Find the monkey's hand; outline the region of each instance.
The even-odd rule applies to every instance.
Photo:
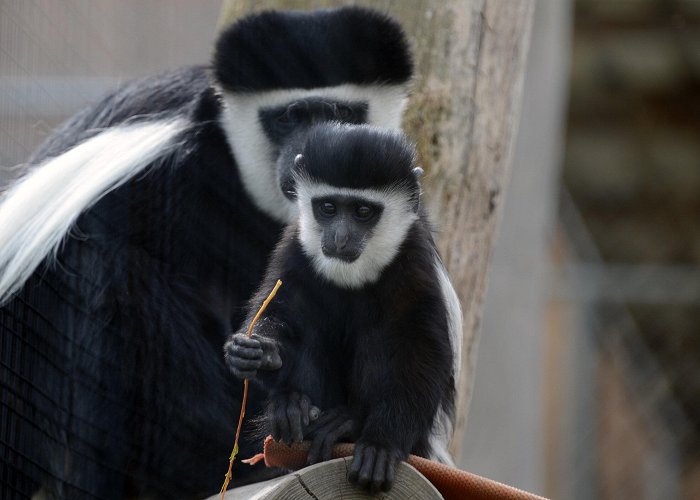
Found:
[[[316,422],[311,425],[308,436],[311,440],[311,444],[308,456],[308,465],[320,462],[330,460],[332,455],[332,447],[341,440],[352,440],[357,429],[356,423],[345,409],[341,408],[337,408],[322,413]]]
[[[309,426],[310,422],[318,418],[320,412],[319,409],[312,405],[310,399],[305,395],[295,392],[283,393],[272,397],[268,405],[267,412],[267,417],[273,439],[288,444],[295,442],[301,442],[304,437],[304,430]]]
[[[355,444],[353,459],[350,468],[349,481],[359,485],[373,493],[380,491],[388,491],[393,484],[398,463],[405,458],[404,454],[397,448],[372,445],[361,440]]]
[[[282,361],[280,356],[278,343],[271,339],[254,334],[248,337],[246,333],[240,332],[232,335],[224,346],[225,359],[228,366],[233,375],[240,379],[254,379],[258,370],[274,370],[279,369],[282,365]]]

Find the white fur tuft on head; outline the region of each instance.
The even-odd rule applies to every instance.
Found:
[[[185,128],[185,120],[167,120],[126,125],[108,129],[56,157],[48,159],[35,167],[23,178],[14,184],[0,199],[0,304],[16,293],[45,258],[56,251],[81,213],[110,191],[121,185],[151,165],[160,157],[171,151],[178,143],[172,140]]]
[[[385,267],[390,264],[396,255],[412,224],[418,219],[418,215],[414,212],[411,200],[404,191],[397,188],[384,190],[340,188],[321,183],[307,182],[298,182],[297,187],[297,201],[300,212],[300,237],[303,250],[310,259],[315,270],[322,276],[338,286],[350,289],[357,289],[377,281]],[[321,229],[314,216],[311,199],[332,195],[358,197],[380,205],[384,207],[381,216],[363,250],[359,257],[354,262],[346,262],[339,259],[326,257],[321,248]]]
[[[276,153],[272,144],[267,138],[260,122],[258,113],[261,109],[280,106],[298,100],[313,97],[317,97],[350,102],[368,102],[368,123],[382,127],[398,129],[406,100],[406,91],[404,86],[394,85],[359,85],[347,84],[338,86],[313,89],[293,89],[245,93],[232,93],[220,90],[224,103],[224,110],[221,123],[237,162],[242,181],[250,197],[259,209],[273,218],[283,223],[293,222],[297,214],[295,203],[284,196],[280,188],[275,170]]]

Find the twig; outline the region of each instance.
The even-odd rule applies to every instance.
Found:
[[[238,453],[238,443],[246,408],[249,381],[246,377],[244,380],[244,390],[239,418],[234,442],[234,446],[229,459],[229,464],[225,479],[220,492],[221,500],[223,500],[230,481],[232,477],[232,465]],[[282,284],[282,281],[278,279],[273,289],[265,300],[253,319],[248,329],[247,336],[251,336],[253,328],[260,316],[274,297]]]

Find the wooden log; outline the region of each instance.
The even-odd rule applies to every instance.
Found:
[[[519,117],[526,55],[528,47],[534,0],[368,0],[343,1],[322,0],[225,0],[219,25],[225,25],[250,12],[271,9],[309,9],[352,4],[368,6],[387,13],[399,20],[408,33],[415,54],[416,72],[412,93],[404,119],[404,129],[417,144],[426,175],[424,181],[428,208],[438,228],[438,245],[462,305],[464,321],[462,358],[457,398],[457,424],[451,450],[458,461],[472,391],[480,322],[487,283],[487,274],[497,227],[505,194]]]
[[[350,500],[377,499],[378,495],[373,495],[349,483],[347,479],[351,457],[344,457],[313,465],[263,485],[251,485],[228,491],[224,499],[254,498],[256,500],[288,500],[341,499]],[[397,500],[411,498],[425,500],[439,500],[443,498],[434,486],[412,466],[402,462],[397,469],[394,485],[390,491],[379,495],[383,500]],[[212,496],[210,500],[219,499]]]

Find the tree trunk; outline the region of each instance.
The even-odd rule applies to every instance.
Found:
[[[414,52],[416,71],[411,98],[404,119],[404,130],[417,143],[421,162],[426,172],[424,183],[428,209],[438,228],[438,246],[462,305],[464,320],[462,363],[457,399],[458,419],[451,449],[458,461],[473,384],[479,327],[487,282],[487,273],[508,176],[520,110],[522,88],[534,0],[358,0],[354,1],[312,0],[224,0],[220,24],[225,25],[249,12],[274,8],[287,9],[305,9],[354,4],[364,5],[386,12],[400,21],[410,38]]]

